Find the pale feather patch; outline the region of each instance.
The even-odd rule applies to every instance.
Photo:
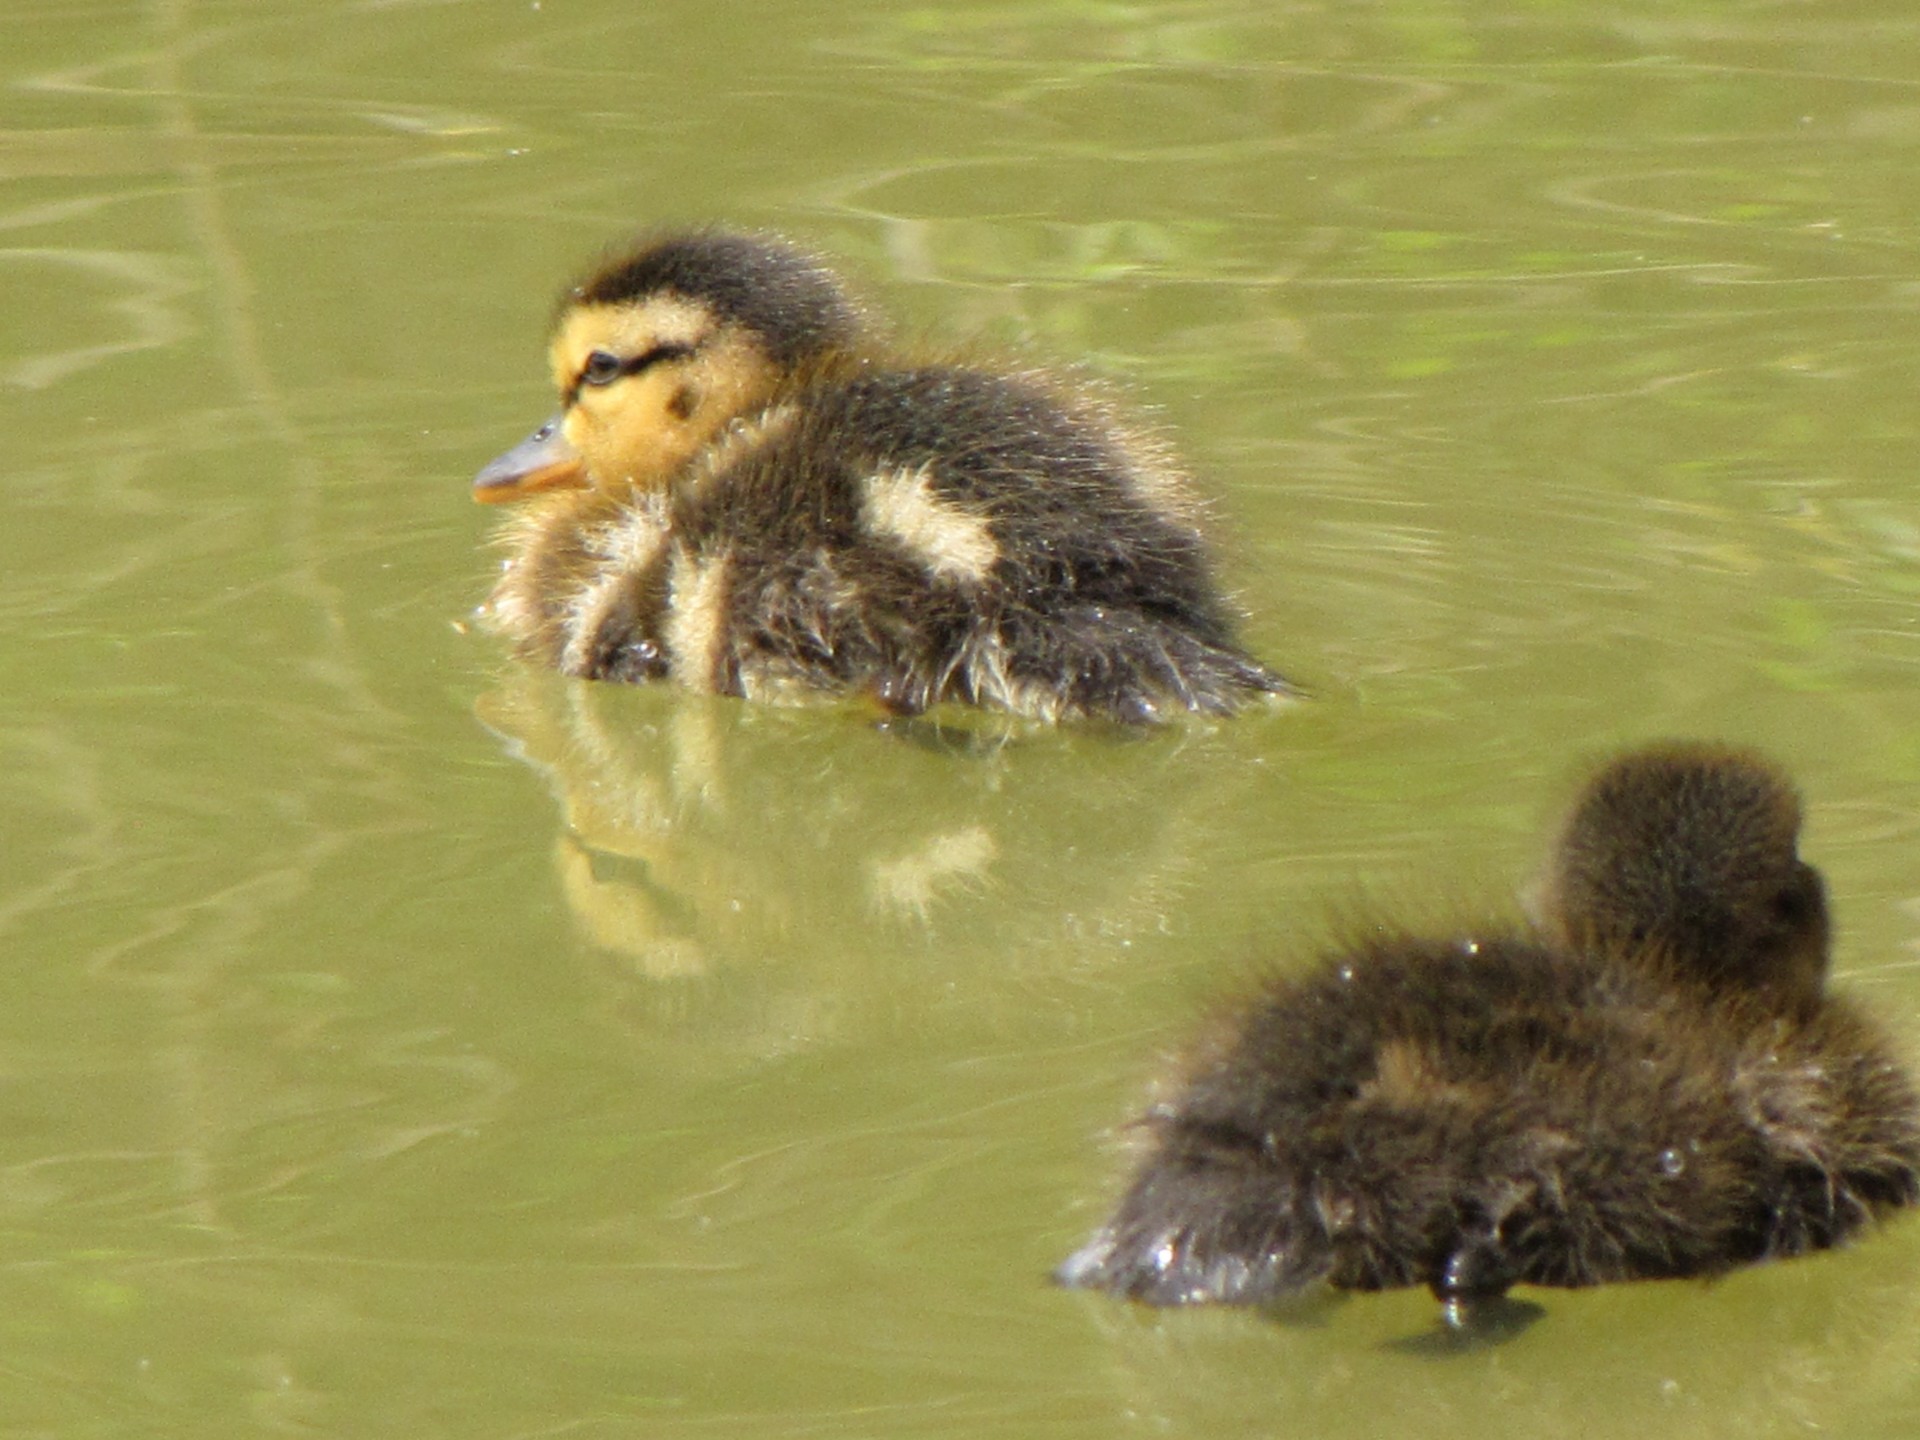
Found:
[[[986,519],[940,498],[933,491],[928,466],[901,468],[868,476],[864,483],[863,521],[868,531],[896,542],[933,575],[976,584],[985,580],[1000,557],[999,545]]]
[[[615,519],[598,531],[591,542],[593,555],[607,564],[634,572],[650,567],[662,551],[672,526],[664,501],[657,495],[636,496],[631,504],[620,509]]]
[[[1065,711],[1058,691],[1046,685],[1016,680],[1008,668],[1009,655],[999,637],[989,633],[978,636],[969,642],[961,663],[970,692],[977,704],[1048,722],[1057,721]]]
[[[1376,1051],[1374,1075],[1360,1087],[1357,1098],[1395,1109],[1423,1109],[1446,1103],[1458,1103],[1472,1098],[1471,1088],[1448,1079],[1435,1057],[1408,1040],[1390,1040],[1381,1044]]]
[[[586,533],[583,549],[595,563],[588,570],[590,577],[570,599],[563,627],[566,642],[557,666],[564,674],[581,675],[588,673],[601,634],[611,614],[625,601],[637,580],[656,560],[667,542],[667,521],[654,504],[641,503],[619,513],[616,518]]]
[[[663,631],[674,677],[684,684],[699,691],[713,691],[719,687],[719,661],[726,630],[726,608],[729,596],[728,558],[724,555],[701,561],[683,549],[675,550],[669,577],[669,606]]]

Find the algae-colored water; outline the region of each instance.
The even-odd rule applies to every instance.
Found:
[[[1114,1130],[1210,994],[1309,953],[1334,916],[1385,903],[1437,914],[1505,905],[1585,755],[1654,734],[1719,734],[1766,746],[1801,776],[1841,927],[1838,981],[1920,1053],[1920,512],[1911,477],[1920,268],[1920,22],[1903,5],[1019,3],[156,3],[13,7],[0,74],[0,429],[8,438],[0,580],[0,915],[12,992],[0,1020],[0,1427],[6,1434],[1161,1437],[1910,1434],[1920,1418],[1920,1223],[1896,1224],[1848,1253],[1694,1284],[1547,1296],[1547,1318],[1506,1347],[1438,1362],[1390,1345],[1432,1322],[1423,1295],[1355,1300],[1309,1328],[1237,1313],[1147,1313],[1045,1284],[1116,1187]],[[1088,365],[1157,410],[1209,491],[1252,648],[1316,691],[1309,706],[1130,741],[1077,730],[994,747],[911,743],[840,709],[768,711],[661,691],[615,693],[519,672],[464,622],[493,565],[466,479],[548,409],[541,334],[555,290],[604,245],[649,222],[772,226],[830,253],[909,332]]]

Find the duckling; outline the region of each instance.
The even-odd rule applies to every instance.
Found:
[[[651,237],[568,292],[549,351],[561,411],[475,477],[477,499],[525,502],[501,536],[509,558],[481,616],[528,658],[575,676],[631,682],[668,678],[695,689],[773,701],[816,691],[863,694],[904,716],[950,700],[1047,720],[1088,715],[1150,723],[1180,710],[1219,714],[1294,688],[1237,646],[1231,613],[1215,584],[1188,482],[1160,441],[1127,426],[1100,397],[1047,374],[896,357],[826,267],[780,240],[708,231]]]
[[[1456,1324],[1516,1284],[1575,1287],[1622,1280],[1705,1275],[1841,1243],[1878,1214],[1920,1199],[1920,1100],[1884,1035],[1846,1002],[1823,994],[1829,931],[1822,876],[1796,854],[1801,805],[1791,782],[1758,754],[1707,744],[1667,744],[1627,754],[1599,771],[1576,802],[1549,860],[1537,926],[1435,939],[1383,932],[1330,956],[1305,975],[1277,980],[1200,1046],[1173,1097],[1141,1119],[1149,1147],[1114,1216],[1056,1272],[1058,1281],[1160,1304],[1273,1302],[1322,1286],[1353,1291],[1428,1285]]]

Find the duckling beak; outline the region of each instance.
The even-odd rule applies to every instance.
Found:
[[[481,504],[517,500],[542,491],[564,488],[586,488],[588,484],[581,455],[563,434],[562,416],[556,413],[527,438],[480,469],[473,482],[473,497]]]

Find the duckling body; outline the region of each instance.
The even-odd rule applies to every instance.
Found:
[[[831,277],[787,248],[742,236],[705,235],[659,241],[583,288],[563,315],[553,357],[566,408],[556,425],[483,471],[477,487],[522,499],[521,476],[540,476],[504,537],[510,557],[485,613],[529,657],[581,677],[636,681],[669,678],[698,689],[768,700],[811,691],[866,693],[899,714],[953,700],[1048,719],[1088,714],[1144,722],[1180,709],[1219,714],[1290,687],[1236,646],[1230,612],[1217,591],[1187,483],[1159,443],[1124,426],[1104,403],[1043,374],[898,360],[874,343]]]
[[[1159,1303],[1269,1303],[1316,1285],[1358,1290],[1425,1285],[1449,1303],[1498,1297],[1512,1284],[1558,1286],[1697,1275],[1838,1244],[1881,1212],[1920,1199],[1920,1102],[1884,1036],[1846,1003],[1821,994],[1828,932],[1819,876],[1793,852],[1799,810],[1790,785],[1755,755],[1676,745],[1627,756],[1599,775],[1576,808],[1549,870],[1549,913],[1535,929],[1435,939],[1383,934],[1329,957],[1307,975],[1279,980],[1220,1027],[1190,1060],[1177,1093],[1142,1119],[1149,1149],[1113,1218],[1057,1272],[1060,1281]]]

